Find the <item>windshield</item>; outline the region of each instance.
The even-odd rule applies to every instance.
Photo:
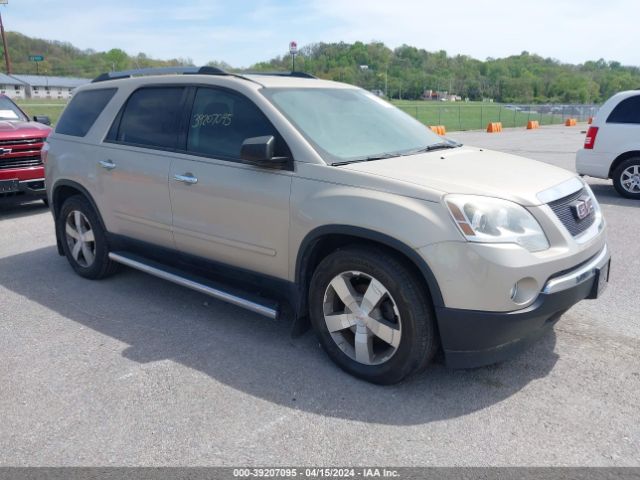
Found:
[[[278,88],[261,90],[264,94],[300,131],[313,145],[324,160],[331,164],[378,159],[421,151],[432,145],[443,145],[443,139],[435,134],[427,127],[387,102],[364,90],[341,88]]]
[[[0,97],[0,120],[11,120],[28,121],[28,120],[23,113],[9,98],[5,97]]]

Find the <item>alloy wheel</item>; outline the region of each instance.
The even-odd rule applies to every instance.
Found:
[[[397,304],[388,290],[383,284],[370,275],[357,271],[348,271],[335,276],[327,286],[324,296],[323,311],[326,326],[337,346],[351,359],[366,365],[379,365],[389,360],[397,352],[401,338],[401,319]]]
[[[65,235],[67,244],[74,260],[82,267],[88,268],[94,263],[96,251],[95,236],[90,223],[85,215],[81,212],[77,210],[73,210],[68,215],[65,222]]]
[[[640,193],[640,165],[632,165],[621,172],[620,182],[623,188],[630,193],[635,194]]]

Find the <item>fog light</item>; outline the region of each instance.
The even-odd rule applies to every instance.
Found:
[[[537,297],[539,290],[538,284],[536,280],[530,277],[527,277],[520,280],[514,284],[510,291],[510,299],[515,303],[519,305],[527,304]]]

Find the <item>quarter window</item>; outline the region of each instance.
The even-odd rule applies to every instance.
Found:
[[[175,149],[177,145],[178,132],[185,88],[181,87],[156,87],[137,90],[130,96],[122,113],[115,140],[122,143],[165,149]]]
[[[56,132],[61,134],[84,137],[106,105],[116,92],[115,88],[110,89],[101,89],[84,91],[77,94],[65,109],[57,125]]]
[[[291,156],[286,153],[286,147],[274,128],[261,111],[246,97],[228,91],[208,88],[199,88],[196,93],[190,119],[187,142],[187,150],[194,153],[234,160],[239,159],[241,146],[245,139],[253,137],[272,135],[276,138],[276,156]]]
[[[607,119],[607,123],[640,124],[640,95],[624,99],[616,106]]]

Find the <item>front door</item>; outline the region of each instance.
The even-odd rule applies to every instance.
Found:
[[[288,268],[289,201],[293,172],[289,170],[272,170],[254,167],[240,163],[240,146],[246,138],[268,135],[276,136],[276,156],[290,156],[288,149],[271,124],[254,103],[244,96],[225,89],[203,87],[196,90],[186,142],[187,154],[177,155],[171,165],[169,184],[173,214],[173,230],[177,248],[183,252],[280,278],[287,278]]]

